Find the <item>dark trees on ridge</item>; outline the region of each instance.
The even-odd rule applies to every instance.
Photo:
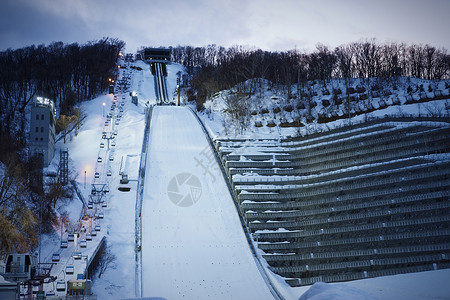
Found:
[[[277,85],[289,86],[293,84],[313,80],[324,82],[332,78],[395,78],[401,76],[429,79],[442,79],[450,77],[450,56],[445,49],[439,49],[429,45],[407,45],[403,43],[395,43],[381,44],[374,39],[370,39],[339,46],[333,49],[321,44],[317,45],[316,50],[311,53],[306,53],[295,50],[283,52],[272,52],[236,46],[226,49],[213,44],[205,47],[179,46],[172,48],[172,60],[186,66],[192,77],[192,87],[197,94],[196,98],[199,109],[207,98],[217,91],[228,89],[246,80],[257,78],[264,78]]]

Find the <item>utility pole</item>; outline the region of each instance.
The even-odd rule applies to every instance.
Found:
[[[178,106],[180,106],[180,77],[177,77],[177,85],[178,101]]]

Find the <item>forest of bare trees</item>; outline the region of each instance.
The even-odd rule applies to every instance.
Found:
[[[18,138],[20,142],[25,142],[25,108],[36,95],[38,95],[52,99],[59,107],[62,114],[68,113],[75,104],[94,97],[106,89],[109,84],[108,77],[114,77],[117,71],[116,65],[118,54],[124,47],[124,42],[116,39],[104,38],[104,39],[82,45],[75,43],[66,45],[61,42],[55,42],[47,46],[43,45],[31,46],[14,50],[9,49],[0,53],[0,113],[0,120],[3,125],[1,129],[2,134],[6,133]]]
[[[39,228],[43,232],[49,232],[57,218],[55,210],[57,202],[71,196],[71,188],[60,183],[56,178],[43,184],[42,161],[36,157],[27,157],[27,108],[37,95],[53,99],[59,109],[58,130],[63,131],[63,139],[67,132],[77,128],[83,117],[80,109],[75,106],[85,100],[91,99],[104,92],[109,84],[108,78],[115,78],[117,74],[117,61],[119,52],[124,49],[125,43],[117,39],[104,38],[83,45],[55,42],[49,45],[34,45],[15,50],[9,49],[0,53],[0,142],[0,228],[0,255],[12,251],[29,251],[36,247]],[[71,121],[73,127],[67,127]]]
[[[281,52],[272,52],[236,46],[227,49],[221,46],[211,45],[203,47],[180,46],[172,48],[172,60],[185,65],[192,76],[192,86],[196,94],[196,98],[199,108],[207,98],[217,91],[230,88],[241,82],[255,78],[264,78],[276,85],[283,85],[288,86],[311,80],[318,80],[324,82],[332,78],[395,78],[401,76],[405,76],[429,79],[441,79],[450,77],[450,57],[446,49],[438,48],[428,45],[409,45],[402,43],[379,43],[375,39],[371,39],[338,46],[334,49],[319,43],[311,54],[296,50]]]

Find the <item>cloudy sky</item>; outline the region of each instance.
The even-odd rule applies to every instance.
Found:
[[[318,42],[332,47],[368,38],[375,38],[381,42],[401,42],[432,45],[450,50],[450,0],[256,0],[71,0],[0,0],[0,52],[9,48],[14,49],[33,44],[48,44],[54,41],[86,43],[106,36],[118,38],[126,42],[126,52],[134,52],[141,46],[170,46],[183,45],[202,46],[213,44],[225,46],[240,45],[255,47],[271,51],[295,49],[313,51]]]

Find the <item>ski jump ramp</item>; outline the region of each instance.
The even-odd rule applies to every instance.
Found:
[[[153,110],[147,155],[142,210],[142,297],[158,297],[166,299],[274,299],[256,264],[243,231],[235,206],[201,127],[190,110],[185,107],[156,106]]]

